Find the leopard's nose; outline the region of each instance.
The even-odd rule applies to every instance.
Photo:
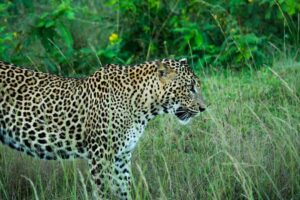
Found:
[[[204,107],[200,106],[199,108],[200,112],[203,112],[207,109]]]

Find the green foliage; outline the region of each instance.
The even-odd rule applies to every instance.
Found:
[[[70,30],[65,26],[64,19],[71,21],[74,19],[74,12],[71,6],[70,1],[65,1],[57,5],[55,4],[52,6],[56,8],[47,12],[46,10],[42,15],[37,17],[34,27],[30,30],[31,32],[30,37],[38,37],[42,45],[47,53],[49,57],[55,59],[58,64],[62,64],[67,63],[71,60],[74,55],[74,51],[73,46],[74,42]],[[49,65],[51,72],[57,72],[58,69],[52,65]]]
[[[74,73],[83,74],[92,72],[94,67],[108,63],[117,63],[126,64],[140,62],[146,60],[167,57],[187,57],[192,60],[193,66],[197,71],[205,67],[221,67],[240,68],[254,66],[259,67],[272,61],[271,56],[274,49],[283,49],[290,46],[296,53],[299,47],[299,20],[300,2],[293,0],[261,0],[230,0],[226,1],[214,0],[207,1],[195,0],[190,1],[178,0],[167,1],[153,0],[146,1],[130,0],[109,0],[101,2],[93,0],[88,2],[83,1],[63,0],[40,1],[34,0],[20,0],[14,2],[6,1],[0,4],[0,32],[1,36],[0,45],[0,59],[25,64],[34,63],[38,66],[45,66],[45,69],[55,73],[70,74]]]
[[[8,49],[12,46],[8,45],[13,42],[13,33],[11,33],[7,31],[5,26],[0,26],[0,54],[2,58],[3,59],[8,60],[9,56],[7,52],[8,52]],[[6,16],[2,14],[5,13],[11,4],[7,3],[9,4],[0,4],[0,18],[4,17]],[[4,18],[4,22],[7,22],[7,20],[8,19]]]

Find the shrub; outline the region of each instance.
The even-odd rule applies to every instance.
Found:
[[[218,0],[204,1],[193,0],[188,2],[183,0],[166,1],[152,0],[147,1],[129,0],[109,0],[104,2],[92,1],[87,2],[67,0],[61,1],[57,0],[45,1],[29,0],[31,1],[20,0],[15,2],[6,1],[0,4],[0,36],[0,59],[25,64],[34,63],[52,72],[57,73],[71,74],[75,72],[79,74],[90,73],[95,66],[107,63],[119,63],[124,64],[140,62],[146,60],[167,57],[187,57],[192,60],[193,66],[196,70],[206,67],[228,67],[238,69],[251,66],[259,67],[271,61],[269,47],[273,46],[288,45],[299,46],[299,32],[297,24],[299,20],[300,3],[292,0],[283,1],[265,0],[236,0],[222,1]]]

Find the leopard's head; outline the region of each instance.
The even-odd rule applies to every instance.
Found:
[[[161,104],[164,112],[173,114],[184,124],[189,123],[190,119],[206,109],[201,92],[201,88],[200,81],[196,75],[193,72],[189,66],[186,59],[182,59],[178,61],[164,59],[164,60],[157,62],[157,75],[162,86],[160,99]]]

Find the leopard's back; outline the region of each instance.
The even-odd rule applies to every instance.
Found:
[[[86,154],[83,143],[83,121],[80,117],[85,115],[85,109],[77,109],[83,106],[83,99],[78,98],[80,91],[82,80],[64,78],[40,72],[36,72],[32,70],[20,68],[13,65],[0,62],[0,141],[5,144],[17,150],[25,152],[32,156],[47,159],[78,157],[85,157]]]

